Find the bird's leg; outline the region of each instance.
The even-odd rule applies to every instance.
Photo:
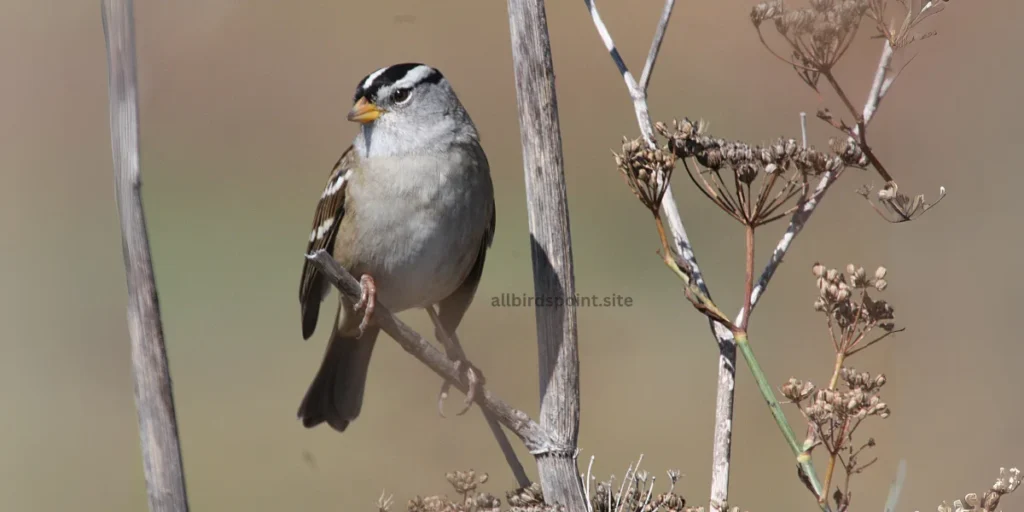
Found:
[[[481,374],[468,360],[455,333],[450,333],[446,331],[433,307],[426,308],[435,328],[435,335],[445,347],[447,356],[455,365],[458,372],[465,372],[468,388],[463,408],[456,415],[463,415],[470,409],[475,399],[477,390],[483,381]],[[444,418],[444,404],[452,383],[446,380],[442,385],[439,395],[438,406],[438,412]]]
[[[361,294],[359,300],[354,306],[355,311],[363,310],[363,318],[359,325],[359,336],[361,337],[365,331],[369,326],[372,319],[376,304],[376,287],[374,279],[369,274],[363,274],[360,279]]]

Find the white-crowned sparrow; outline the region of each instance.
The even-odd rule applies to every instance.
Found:
[[[336,163],[316,208],[307,254],[324,248],[363,284],[363,299],[354,304],[342,296],[324,359],[299,408],[298,415],[307,429],[324,422],[342,432],[360,412],[370,358],[380,329],[371,320],[376,299],[392,312],[437,306],[441,324],[447,333],[454,333],[475,293],[495,228],[494,196],[488,163],[474,125],[446,78],[437,70],[424,64],[408,63],[381,68],[365,77],[358,85],[348,120],[361,123],[360,133]],[[332,287],[308,260],[303,267],[300,290],[303,338],[308,339],[316,327],[320,304]]]

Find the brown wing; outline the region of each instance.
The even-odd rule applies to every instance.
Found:
[[[354,165],[355,154],[351,145],[341,156],[333,168],[326,186],[317,204],[306,253],[311,254],[322,249],[332,253],[338,228],[344,215],[345,192],[348,173]],[[318,270],[307,259],[303,266],[299,294],[301,309],[303,338],[307,339],[312,335],[315,329],[321,302],[329,290],[328,284]]]

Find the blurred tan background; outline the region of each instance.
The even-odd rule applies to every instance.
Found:
[[[493,475],[488,489],[500,494],[514,483],[478,412],[445,421],[434,412],[439,379],[385,338],[378,344],[362,415],[345,434],[302,428],[293,413],[320,360],[327,329],[323,324],[309,343],[301,341],[296,290],[311,214],[331,165],[356,131],[344,118],[357,80],[380,66],[409,60],[431,63],[447,74],[482,131],[499,193],[497,237],[478,297],[459,334],[499,394],[535,414],[537,383],[532,309],[493,309],[490,296],[532,292],[522,172],[505,3],[454,1],[304,2],[137,2],[145,203],[154,253],[193,510],[370,510],[384,488],[402,505],[415,494],[448,491],[443,472],[470,467]],[[890,299],[907,333],[852,360],[854,367],[887,373],[892,418],[862,428],[879,440],[879,462],[854,482],[856,509],[879,510],[899,459],[907,458],[909,472],[900,510],[926,509],[992,483],[1000,466],[1024,464],[1018,370],[1024,351],[1018,338],[1020,237],[1018,191],[1024,180],[1020,160],[1021,3],[958,1],[927,24],[940,35],[910,48],[918,56],[895,85],[871,128],[873,143],[906,192],[935,194],[941,184],[951,195],[919,221],[895,226],[881,221],[853,190],[877,176],[852,170],[832,192],[795,245],[752,321],[752,342],[774,384],[794,375],[821,382],[831,371],[832,348],[813,304],[812,262],[890,268]],[[0,510],[130,511],[146,508],[132,392],[119,232],[112,192],[104,46],[97,2],[5,1],[0,18],[0,277],[0,411]],[[552,1],[548,6],[567,166],[578,291],[632,296],[634,308],[584,309],[579,312],[583,395],[582,464],[593,454],[598,475],[619,474],[640,452],[653,474],[682,469],[681,492],[694,504],[708,497],[716,350],[704,319],[686,303],[676,281],[658,261],[656,230],[615,172],[609,150],[638,132],[625,90],[580,1]],[[760,46],[747,17],[752,1],[679,2],[654,79],[651,102],[655,119],[708,118],[715,134],[754,142],[799,134],[798,111],[810,111],[811,140],[820,147],[835,133],[812,115],[823,103]],[[733,502],[756,511],[810,509],[814,506],[795,477],[791,458],[745,368],[740,368],[735,422]],[[683,215],[716,298],[729,312],[738,308],[742,283],[742,232],[681,179],[676,188]],[[603,1],[600,7],[625,57],[638,73],[662,2],[655,0]],[[863,102],[880,46],[865,31],[839,72],[857,102]],[[782,224],[760,231],[758,269],[781,232]],[[403,315],[420,328],[429,324],[423,313]],[[1020,508],[1024,496],[1015,496],[1005,506]]]

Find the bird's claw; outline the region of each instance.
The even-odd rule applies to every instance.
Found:
[[[372,319],[376,304],[376,287],[374,279],[369,274],[363,274],[360,279],[361,294],[359,300],[354,306],[355,311],[363,310],[363,317],[359,325],[359,336],[361,337],[369,326]]]
[[[462,372],[463,365],[465,368],[465,373],[468,388],[462,409],[455,414],[458,416],[464,415],[472,406],[476,397],[477,390],[481,382],[480,376],[475,368],[469,363],[459,359],[455,359],[454,362],[458,372]],[[451,387],[451,383],[446,380],[442,385],[439,395],[438,404],[438,411],[441,417],[446,418],[444,411],[444,405]]]

